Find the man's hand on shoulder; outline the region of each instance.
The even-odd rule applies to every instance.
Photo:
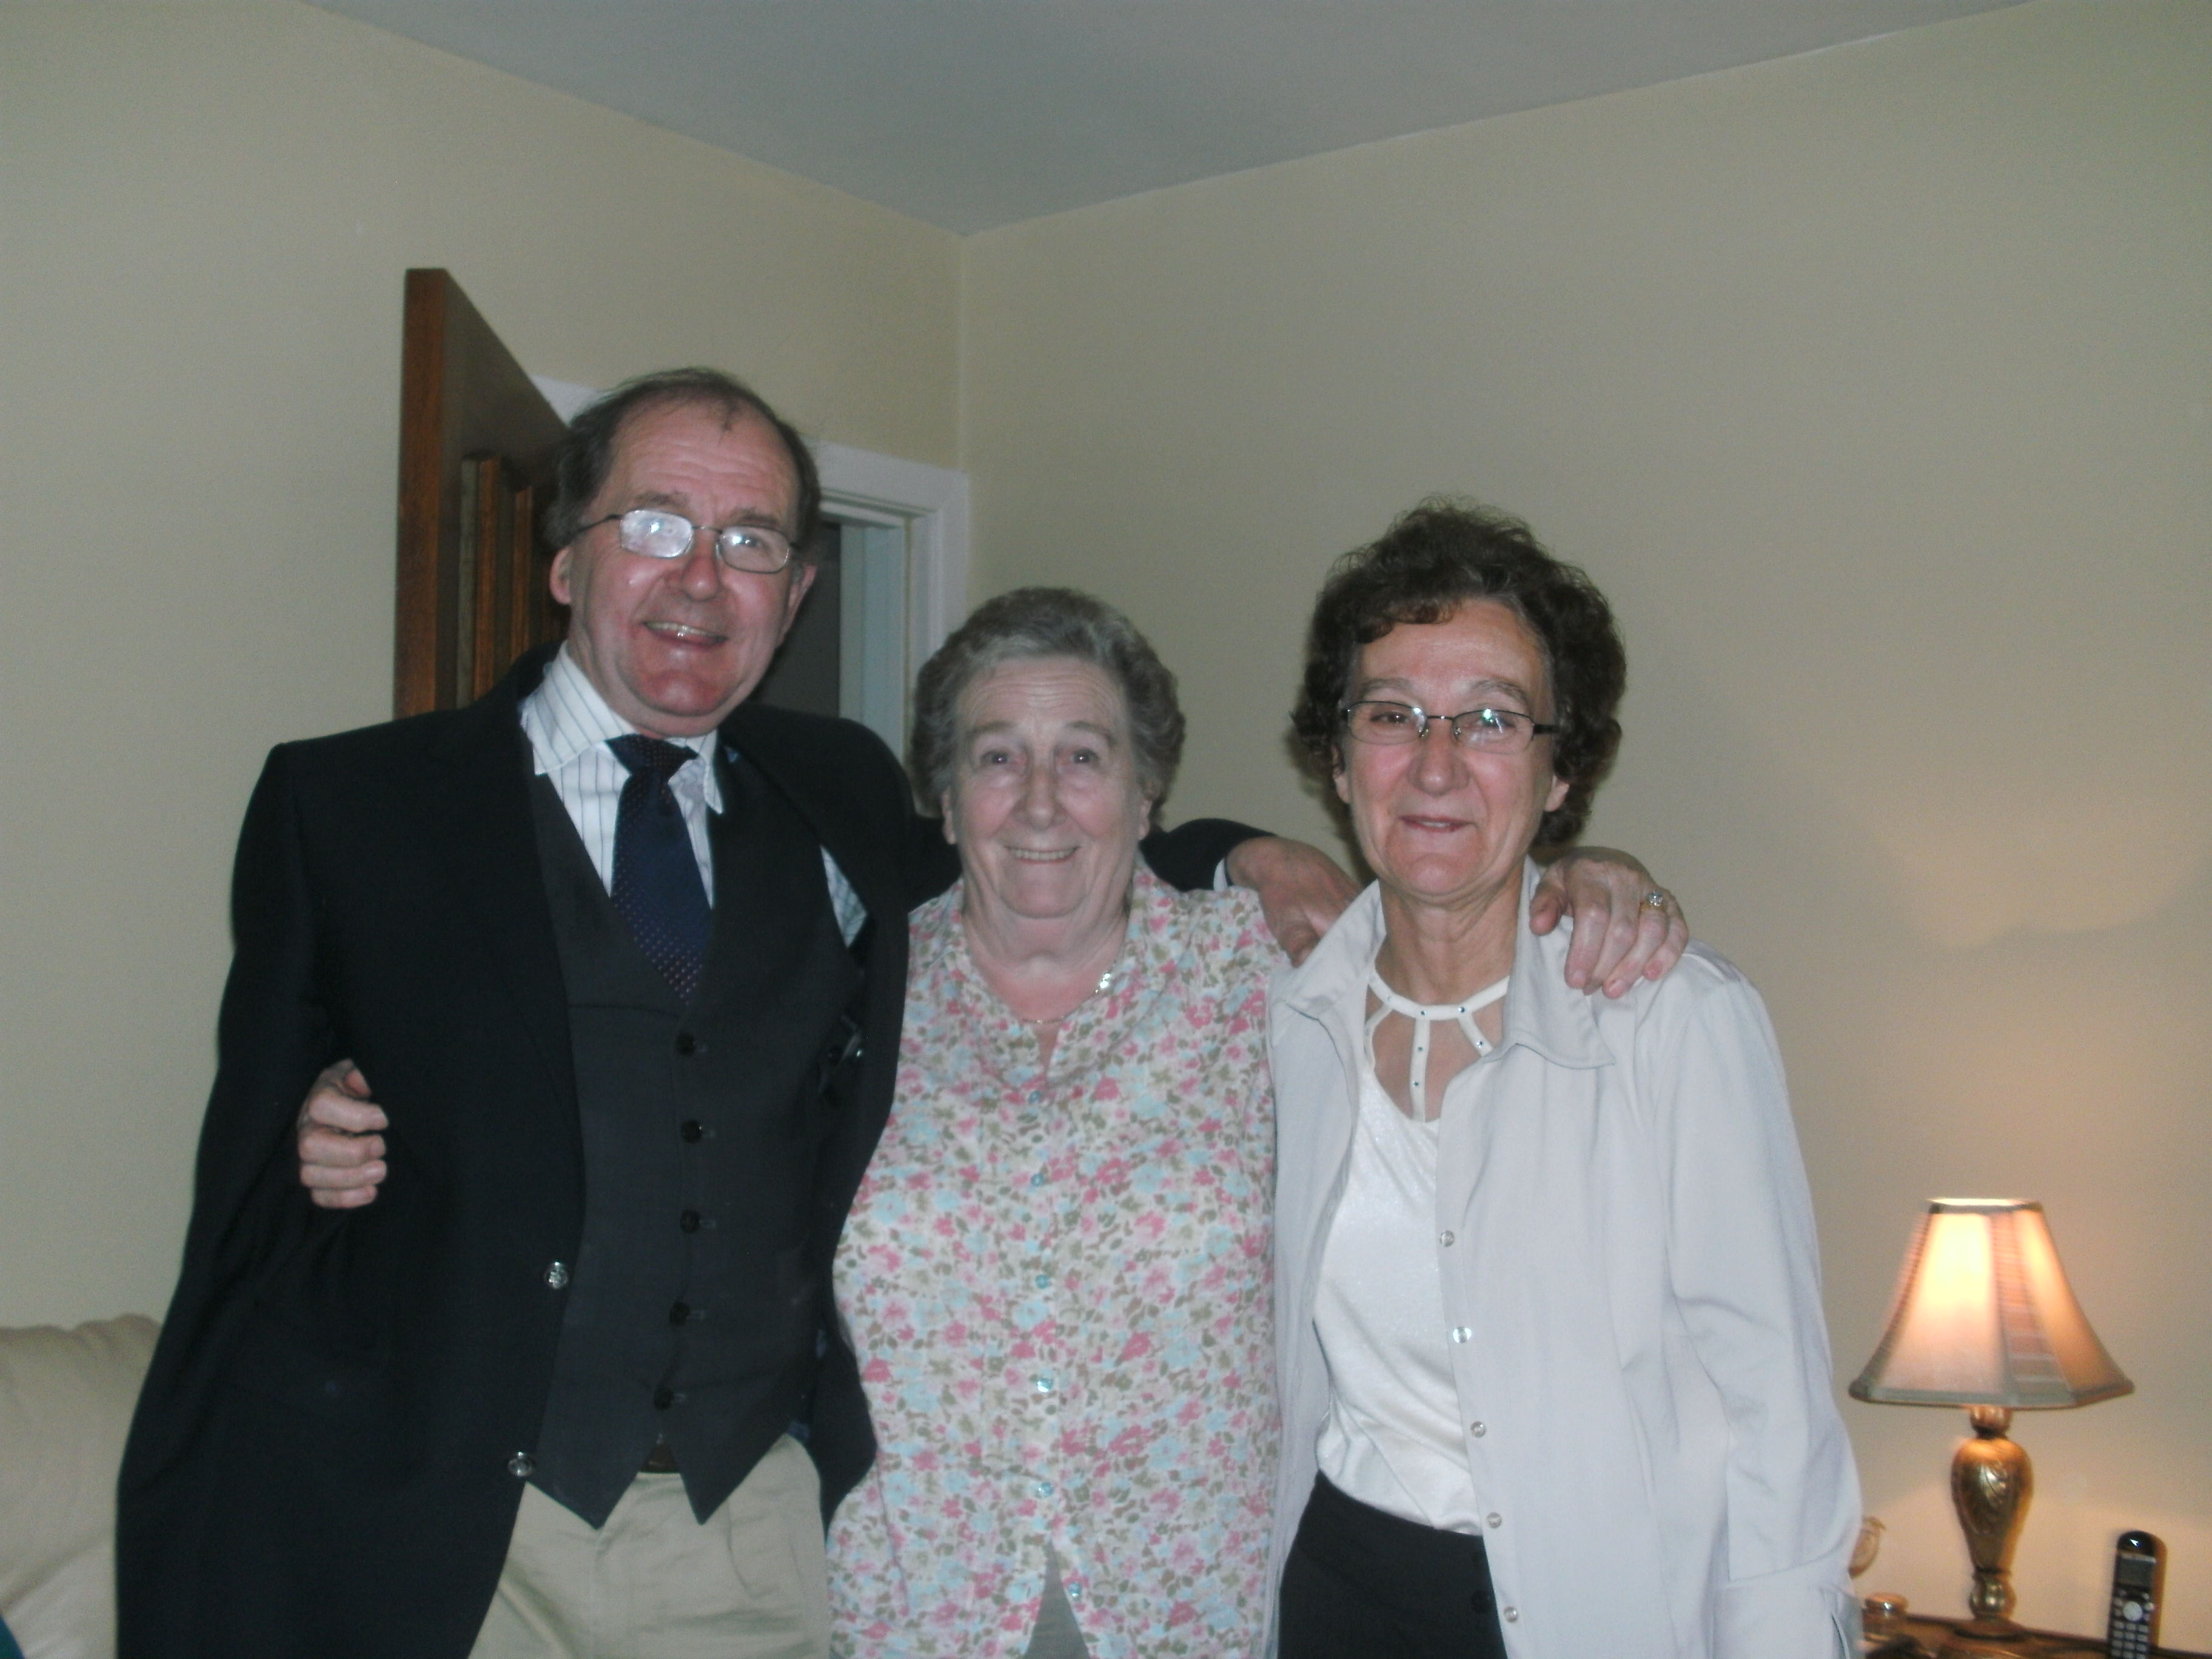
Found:
[[[1625,853],[1601,848],[1577,848],[1568,851],[1546,872],[1531,899],[1528,919],[1532,933],[1548,934],[1563,917],[1571,915],[1575,924],[1566,965],[1566,981],[1577,989],[1601,988],[1608,997],[1620,997],[1640,980],[1658,980],[1677,963],[1690,939],[1685,915],[1674,896],[1657,885],[1642,863]]]
[[[374,1201],[386,1172],[382,1131],[388,1127],[388,1117],[371,1099],[368,1080],[350,1060],[340,1060],[319,1074],[297,1119],[296,1136],[301,1181],[317,1206],[338,1209],[357,1208]]]
[[[1267,921],[1276,939],[1294,963],[1303,962],[1359,890],[1352,877],[1329,855],[1308,843],[1264,835],[1238,843],[1227,856],[1227,873],[1234,884],[1257,891],[1261,900]]]

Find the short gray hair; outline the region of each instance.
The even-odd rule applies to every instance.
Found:
[[[1120,691],[1127,710],[1136,775],[1141,794],[1156,806],[1171,786],[1180,759],[1186,729],[1172,674],[1125,614],[1091,595],[1067,588],[1028,587],[1002,594],[979,605],[923,666],[917,679],[908,763],[913,784],[925,807],[933,811],[951,787],[960,745],[959,704],[969,685],[1006,663],[1052,658],[1073,659],[1100,669]]]

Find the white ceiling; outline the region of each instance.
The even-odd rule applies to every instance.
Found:
[[[2018,0],[320,0],[325,7],[964,234],[1176,184],[1485,117],[1747,64],[1990,9]]]

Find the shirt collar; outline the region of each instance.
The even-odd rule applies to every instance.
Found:
[[[532,746],[535,773],[543,775],[560,772],[611,738],[632,733],[636,729],[613,711],[563,642],[538,684],[521,703],[521,722]],[[707,806],[718,813],[723,809],[717,769],[714,763],[718,734],[713,731],[696,736],[666,738],[702,756],[701,787]]]
[[[1528,931],[1528,900],[1543,872],[1533,860],[1524,860],[1512,978],[1505,1008],[1503,1048],[1519,1042],[1560,1065],[1584,1067],[1609,1064],[1612,1058],[1599,1034],[1589,994],[1566,986],[1564,969],[1572,924],[1565,922],[1543,937]],[[1345,1008],[1364,1009],[1365,980],[1384,935],[1380,884],[1376,882],[1357,897],[1306,961],[1281,982],[1280,1000],[1291,1010],[1326,1022]]]
[[[1078,1006],[1059,1033],[1049,1075],[1058,1084],[1097,1069],[1120,1052],[1134,1019],[1181,972],[1184,941],[1180,896],[1139,860],[1133,872],[1127,927],[1122,950],[1115,962],[1113,982],[1108,992]],[[1000,1002],[970,955],[963,921],[965,874],[948,892],[915,910],[911,921],[908,982],[958,1006],[958,1015],[935,1008],[930,1018],[957,1018],[1003,1080],[1036,1077],[1037,1043],[1027,1026]]]
[[[1179,936],[1178,892],[1156,876],[1140,858],[1133,867],[1127,929],[1124,948],[1115,964],[1116,983],[1130,981],[1137,974],[1158,975],[1174,968]],[[965,872],[948,892],[913,912],[909,955],[910,972],[917,976],[956,956],[964,968],[970,967],[962,917],[966,881]]]
[[[1534,935],[1528,924],[1529,901],[1544,872],[1532,860],[1524,860],[1514,972],[1505,1012],[1504,1042],[1521,1042],[1562,1066],[1585,1067],[1610,1064],[1613,1059],[1600,1035],[1591,999],[1603,992],[1577,990],[1566,983],[1565,965],[1572,935],[1572,922],[1564,919],[1548,935]]]

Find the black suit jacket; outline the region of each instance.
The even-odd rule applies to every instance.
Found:
[[[544,670],[541,652],[477,705],[274,750],[249,805],[234,873],[234,947],[181,1275],[128,1442],[120,1482],[117,1540],[121,1656],[465,1656],[495,1587],[523,1484],[508,1465],[537,1438],[562,1317],[547,1267],[574,1258],[583,1217],[583,1175],[563,985],[535,844],[519,703]],[[907,909],[948,884],[958,868],[936,824],[914,812],[902,775],[878,738],[850,723],[745,705],[721,732],[790,801],[850,879],[871,920],[855,946],[867,981],[862,1053],[836,1080],[836,1123],[817,1170],[810,1253],[822,1284],[847,1210],[890,1109],[903,996]],[[388,1178],[376,1203],[356,1212],[315,1209],[297,1183],[293,1122],[316,1073],[341,1054],[357,1060],[389,1116]],[[830,1506],[865,1471],[873,1446],[850,1356],[833,1349],[816,1390],[812,1444]],[[1146,854],[1170,878],[1195,886],[1246,830],[1197,823]]]

